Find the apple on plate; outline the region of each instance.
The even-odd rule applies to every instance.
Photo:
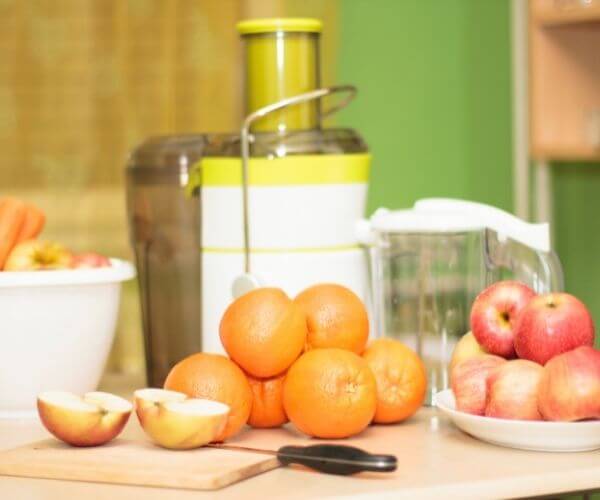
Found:
[[[16,245],[12,250],[5,263],[4,271],[30,271],[43,270],[66,269],[71,266],[73,256],[70,251],[60,244],[51,241],[27,240]]]
[[[143,429],[156,443],[165,448],[182,450],[196,448],[207,444],[215,440],[222,432],[226,424],[230,409],[228,405],[211,400],[188,398],[185,394],[169,390],[148,388],[135,391],[134,396],[136,413]]]
[[[491,285],[477,296],[472,306],[470,317],[471,328],[477,342],[488,352],[506,358],[515,358],[514,338],[516,321],[521,312],[535,295],[534,291],[524,284],[516,281],[501,281]]]
[[[452,373],[453,369],[461,362],[471,358],[487,354],[487,352],[476,340],[472,332],[468,332],[460,338],[453,351],[449,366],[449,373]]]
[[[517,355],[521,358],[531,360],[543,365],[555,356],[583,345],[593,346],[595,334],[593,320],[585,305],[578,299],[572,295],[565,293],[552,293],[534,297],[523,310],[517,322],[515,330],[515,347]]]
[[[95,268],[110,267],[111,263],[109,259],[105,256],[94,252],[86,252],[84,253],[80,253],[73,256],[71,264],[71,268],[76,269],[88,269]]]
[[[495,369],[487,380],[487,395],[485,411],[486,416],[498,418],[525,420],[541,420],[542,417],[538,409],[538,390],[544,369],[540,364],[526,360],[517,359],[508,361]]]
[[[495,369],[507,361],[499,356],[489,354],[485,354],[480,356],[467,359],[456,365],[451,373],[451,388],[455,398],[457,410],[476,415],[483,415],[485,411],[487,394],[487,380]]]
[[[545,365],[539,389],[538,404],[541,414],[546,420],[559,421],[574,421],[588,419],[600,419],[600,350],[587,346],[583,346],[559,355],[553,358]]]
[[[95,446],[101,445],[113,439],[121,432],[128,420],[132,410],[132,404],[123,398],[104,392],[88,392],[81,397],[69,392],[57,391],[48,391],[38,395],[37,404],[40,420],[49,432],[59,439],[71,445],[80,447]]]

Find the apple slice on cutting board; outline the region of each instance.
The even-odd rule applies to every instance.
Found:
[[[230,409],[228,405],[207,399],[200,399],[188,398],[185,394],[174,391],[150,388],[137,390],[134,394],[136,413],[143,429],[158,445],[171,449],[188,449],[197,448],[213,441],[223,431]]]
[[[97,446],[105,443],[116,437],[122,430],[127,422],[133,408],[130,402],[117,396],[103,392],[90,392],[81,397],[69,392],[59,391],[50,391],[39,394],[37,400],[38,413],[43,424],[49,432],[59,439],[73,446]]]

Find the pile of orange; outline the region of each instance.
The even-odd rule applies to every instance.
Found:
[[[232,407],[228,422],[219,440],[224,440],[234,435],[246,424],[259,428],[279,427],[290,420],[302,433],[321,438],[345,438],[359,433],[372,423],[393,423],[402,421],[414,414],[423,403],[426,390],[425,368],[416,353],[398,341],[390,339],[379,339],[366,346],[369,334],[369,321],[364,304],[352,291],[340,285],[323,284],[308,288],[292,300],[279,288],[262,288],[249,292],[233,302],[224,313],[220,326],[221,341],[230,358],[220,355],[201,353],[185,358],[172,369],[165,382],[165,388],[186,393],[191,396],[218,400]]]

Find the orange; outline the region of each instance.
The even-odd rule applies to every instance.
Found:
[[[377,386],[377,408],[374,418],[374,423],[391,423],[401,421],[411,416],[422,406],[426,393],[427,383],[425,367],[422,361],[416,353],[401,342],[391,339],[384,338],[373,341],[362,355],[375,375]]]
[[[374,415],[377,403],[375,378],[364,359],[350,351],[332,348],[310,350],[301,356],[290,368],[284,381],[283,400],[285,410],[291,422],[301,431],[308,435],[323,438],[345,438],[359,433],[368,426]]]
[[[253,393],[253,403],[252,408],[248,422],[250,426],[258,428],[267,428],[278,427],[288,422],[288,419],[283,407],[283,384],[285,373],[276,377],[265,379],[257,379],[248,375],[248,380]]]
[[[164,388],[185,393],[191,397],[208,399],[225,403],[231,408],[224,431],[215,441],[222,441],[236,434],[246,423],[250,414],[253,396],[247,378],[241,369],[227,357],[221,355],[204,353],[198,353],[185,358],[174,366],[169,373],[165,381]]]
[[[303,308],[307,316],[308,334],[307,338],[306,349],[335,347],[352,351],[358,354],[363,353],[369,334],[369,325],[367,313],[364,305],[357,295],[347,288],[334,284],[321,284],[306,289],[295,298],[295,302]]]
[[[302,352],[306,339],[307,332],[306,319],[302,311],[280,288],[258,288],[236,299],[226,310],[220,324],[220,338],[226,351],[232,359],[248,373],[255,377],[266,378],[278,375],[286,371]]]

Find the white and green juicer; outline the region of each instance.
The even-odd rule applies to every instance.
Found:
[[[214,148],[209,147],[198,167],[198,181],[202,190],[202,269],[203,351],[221,351],[218,330],[219,320],[233,296],[255,286],[277,286],[293,296],[304,288],[319,282],[333,282],[347,286],[366,299],[366,272],[364,256],[357,244],[354,224],[365,212],[370,159],[366,146],[356,132],[346,129],[327,129],[322,127],[322,118],[347,102],[355,92],[351,86],[321,88],[319,74],[319,37],[322,23],[309,19],[269,19],[240,22],[238,26],[246,49],[246,116],[240,135],[228,136]],[[321,111],[321,98],[337,92],[345,94],[346,99],[328,111]]]
[[[321,87],[319,61],[320,21],[313,19],[265,19],[240,22],[237,27],[245,48],[245,119],[240,122],[240,133],[175,136],[149,139],[132,153],[127,169],[130,225],[140,277],[148,375],[151,381],[161,382],[173,363],[194,351],[223,352],[219,337],[219,321],[235,293],[257,285],[281,287],[291,296],[314,283],[331,282],[347,286],[365,300],[367,296],[366,260],[355,236],[355,222],[364,216],[371,158],[367,146],[358,133],[348,128],[324,128],[321,120],[349,102],[356,92],[353,86]]]

